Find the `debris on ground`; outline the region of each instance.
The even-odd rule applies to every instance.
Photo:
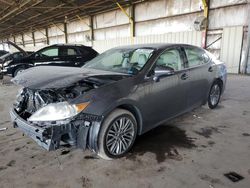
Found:
[[[11,167],[15,165],[16,161],[14,160],[10,160],[12,161],[9,161],[7,165],[5,165]]]
[[[65,155],[69,153],[71,151],[69,150],[62,150],[61,153],[61,155]]]
[[[193,117],[196,118],[200,119],[203,118],[195,114],[193,114]]]
[[[84,159],[99,159],[97,155],[88,155],[90,156],[85,156]]]
[[[3,128],[0,128],[0,131],[4,131],[8,129],[7,127]]]
[[[250,136],[250,134],[248,133],[242,133],[243,136]]]
[[[231,180],[233,182],[237,182],[243,179],[244,179],[244,177],[235,172],[231,172],[224,174],[224,176]]]
[[[83,176],[81,177],[82,187],[91,187],[91,182],[89,178]]]

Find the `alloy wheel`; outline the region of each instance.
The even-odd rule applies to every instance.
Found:
[[[220,91],[221,93],[220,88],[218,84],[215,84],[212,88],[210,94],[210,101],[212,105],[216,105],[218,102],[220,98]]]
[[[120,117],[114,121],[110,127],[107,132],[106,141],[106,147],[110,154],[114,155],[115,156],[120,155],[126,152],[130,147],[133,142],[135,135],[135,131],[136,133],[135,127],[132,121],[127,117]]]

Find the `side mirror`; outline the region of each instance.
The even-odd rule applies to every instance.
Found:
[[[165,69],[162,70],[155,70],[154,74],[155,72],[153,79],[155,82],[159,82],[161,78],[167,77],[173,75],[174,75],[175,72],[174,69],[170,68],[168,69],[163,70]]]

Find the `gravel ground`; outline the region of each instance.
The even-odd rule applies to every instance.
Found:
[[[40,187],[80,188],[81,187],[105,187],[109,188],[114,187],[160,187],[181,188],[185,187],[196,188],[228,188],[232,187],[249,188],[250,180],[250,77],[242,76],[230,75],[228,79],[227,88],[221,102],[219,107],[215,110],[211,110],[204,106],[171,121],[161,126],[138,138],[132,151],[125,157],[121,159],[111,161],[107,161],[100,159],[88,151],[84,152],[78,149],[66,148],[62,148],[56,151],[48,152],[39,147],[36,143],[29,138],[25,136],[17,129],[12,128],[9,116],[8,111],[15,97],[18,87],[13,85],[9,82],[9,78],[5,78],[4,83],[0,85],[0,128],[8,127],[6,131],[0,131],[0,188],[19,187],[29,188]],[[234,183],[223,175],[231,171],[236,172],[245,178],[243,180]]]

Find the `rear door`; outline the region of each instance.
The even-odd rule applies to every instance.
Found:
[[[81,56],[79,52],[77,47],[71,46],[61,46],[60,49],[60,53],[59,53],[61,61],[61,66],[65,66],[76,67],[80,64],[81,60]]]
[[[211,84],[213,77],[213,70],[212,63],[210,59],[207,55],[204,50],[196,47],[188,46],[186,46],[182,49],[185,53],[186,58],[187,62],[188,78],[190,85],[190,86],[187,93],[187,99],[188,97],[187,104],[189,108],[192,108],[198,106],[207,101],[207,95],[210,89]]]

